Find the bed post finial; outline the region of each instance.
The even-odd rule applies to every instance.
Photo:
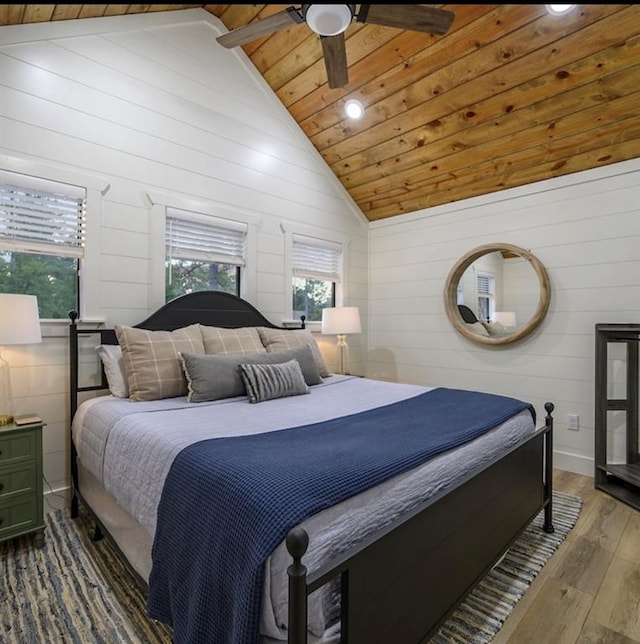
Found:
[[[287,550],[293,559],[292,564],[288,567],[287,572],[289,579],[288,610],[288,644],[307,644],[307,593],[306,582],[307,568],[302,564],[301,559],[308,549],[309,538],[307,532],[299,527],[294,527],[288,533],[286,539]]]
[[[77,311],[75,310],[70,310],[68,313],[68,317],[70,318],[71,322],[71,324],[75,325],[77,318],[78,320],[79,315]]]

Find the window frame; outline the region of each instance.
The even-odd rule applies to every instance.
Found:
[[[105,179],[26,158],[0,154],[0,167],[3,171],[17,176],[16,181],[21,176],[59,184],[64,184],[85,190],[85,207],[86,217],[84,229],[85,235],[83,256],[79,261],[77,278],[78,287],[79,322],[100,323],[105,321],[101,310],[99,297],[100,274],[99,270],[100,252],[100,236],[103,198],[110,189],[110,185]],[[47,322],[68,322],[68,317],[40,321]]]
[[[250,302],[255,301],[256,277],[257,230],[259,223],[259,217],[252,213],[231,209],[225,205],[214,202],[204,202],[159,192],[150,192],[145,194],[149,205],[150,221],[150,252],[149,256],[150,268],[150,284],[148,300],[148,310],[156,310],[165,304],[165,269],[166,249],[165,236],[167,211],[178,210],[193,216],[197,220],[205,223],[227,222],[231,225],[246,224],[245,262],[240,283],[240,297]]]
[[[496,309],[496,278],[494,274],[484,271],[479,271],[476,275],[475,281],[476,289],[476,316],[481,319],[480,312],[481,308],[480,303],[481,300],[487,300],[488,317],[481,321],[490,322]],[[487,282],[487,290],[481,289],[481,282],[485,281]]]
[[[285,262],[284,273],[284,304],[283,308],[284,314],[283,324],[300,322],[293,317],[293,246],[294,238],[308,239],[319,244],[324,243],[329,246],[340,248],[339,274],[341,279],[335,285],[335,293],[334,298],[336,307],[343,306],[345,301],[345,285],[347,281],[347,273],[349,241],[345,236],[328,234],[325,231],[302,225],[281,223],[280,226],[284,239]],[[305,321],[305,327],[314,332],[321,332],[321,321]]]
[[[235,266],[235,270],[237,287],[234,294],[240,296],[242,289],[244,270],[246,263],[246,247],[248,230],[246,224],[202,215],[198,213],[167,207],[165,211],[165,302],[166,300],[166,268],[167,260],[172,258],[168,253],[171,245],[168,232],[169,226],[169,220],[195,224],[204,236],[205,229],[230,231],[239,230],[243,239],[241,252],[233,257],[237,261],[224,261],[232,256],[226,257],[224,252],[219,254],[212,252],[216,257],[202,258],[202,261],[207,261],[211,264],[225,264],[231,266]],[[192,251],[196,255],[182,258],[190,261],[197,261],[195,256],[202,251]],[[188,251],[182,251],[189,255]]]

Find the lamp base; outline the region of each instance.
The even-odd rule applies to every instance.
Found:
[[[343,375],[350,375],[348,368],[348,362],[349,350],[345,334],[337,334],[337,346],[339,354],[339,367],[338,374]]]
[[[13,409],[13,400],[11,391],[10,374],[10,368],[8,363],[0,356],[0,426],[6,425],[12,423],[14,418]]]

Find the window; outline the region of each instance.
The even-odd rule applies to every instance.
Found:
[[[311,238],[293,236],[292,248],[293,298],[292,310],[294,319],[298,319],[301,315],[305,315],[307,321],[321,321],[323,308],[335,306],[336,298],[336,285],[341,281],[341,272],[342,250],[338,244]]]
[[[476,315],[479,320],[489,322],[492,318],[492,316],[495,311],[495,277],[492,275],[478,273],[476,277],[477,295],[477,308]]]
[[[0,292],[28,294],[38,296],[39,316],[44,319],[66,319],[69,310],[79,310],[79,281],[80,263],[84,256],[86,197],[86,189],[71,185],[0,170]]]
[[[247,225],[172,208],[167,208],[165,231],[165,302],[185,294],[205,290],[215,290],[240,295],[242,268],[245,264],[245,254]]]

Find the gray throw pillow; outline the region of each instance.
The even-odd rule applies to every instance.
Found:
[[[245,354],[213,354],[181,353],[181,359],[187,382],[187,395],[189,402],[195,403],[222,399],[247,394],[239,368],[239,364],[275,364],[295,360],[299,363],[306,385],[314,385],[323,382],[311,349],[307,344],[295,348],[267,353]]]
[[[287,330],[264,327],[258,327],[257,329],[264,346],[268,352],[273,352],[296,347],[303,345],[310,345],[321,377],[324,378],[330,375],[321,352],[314,336],[306,329]]]
[[[239,366],[242,378],[244,382],[250,403],[255,403],[278,398],[299,395],[309,393],[309,389],[304,379],[299,363],[295,359],[284,363],[268,364],[240,364]]]

